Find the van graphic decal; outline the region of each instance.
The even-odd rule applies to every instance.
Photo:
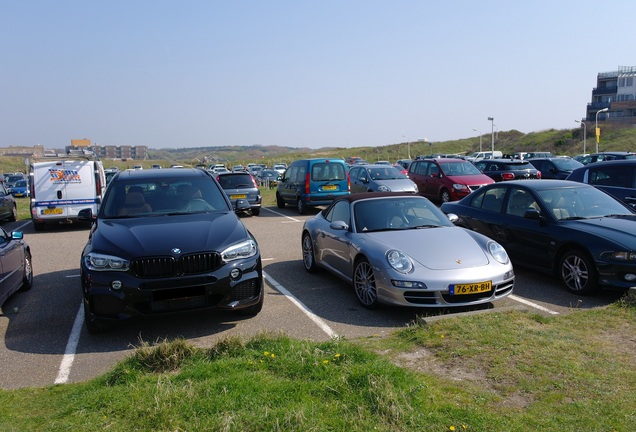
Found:
[[[61,169],[57,169],[51,168],[48,170],[50,176],[49,180],[54,184],[67,183],[81,183],[81,178],[79,173],[77,170]]]

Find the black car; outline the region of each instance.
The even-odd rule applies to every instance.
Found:
[[[93,221],[88,241],[82,253],[80,266],[85,322],[88,331],[94,333],[104,330],[117,321],[137,316],[148,316],[195,309],[214,308],[237,310],[246,315],[254,315],[261,311],[264,297],[263,290],[261,257],[256,240],[239,219],[225,193],[209,172],[195,168],[129,171],[122,172],[111,181],[97,215],[93,215],[91,209],[80,210],[80,220]],[[248,210],[249,204],[242,200],[237,207]]]
[[[23,239],[23,234],[20,230],[9,233],[0,226],[0,268],[2,271],[2,278],[0,278],[0,307],[15,291],[25,291],[31,289],[33,282],[33,277],[31,255],[29,246]]]
[[[509,254],[513,263],[557,275],[567,290],[581,294],[593,292],[598,286],[626,289],[636,285],[636,211],[603,192],[589,185],[565,180],[543,180],[506,181],[484,186],[460,201],[444,203],[441,208],[445,213],[459,216],[456,224],[484,234],[501,244]]]
[[[215,173],[218,182],[230,200],[236,212],[243,213],[247,211],[237,207],[237,203],[241,200],[246,201],[250,204],[250,208],[246,209],[254,216],[258,216],[261,210],[262,198],[257,182],[251,174],[245,171],[239,171],[235,172],[229,172]]]
[[[542,173],[538,170],[528,161],[516,159],[483,159],[476,162],[473,162],[475,166],[488,176],[492,178],[495,182],[515,180],[516,179],[533,179],[542,178]]]
[[[594,153],[587,156],[581,159],[581,163],[586,164],[604,161],[620,160],[627,159],[636,159],[636,153],[632,152],[622,151],[617,151],[615,152],[604,152]]]
[[[16,202],[14,198],[7,188],[4,183],[0,183],[0,220],[17,221],[17,207]]]
[[[532,164],[535,168],[539,170],[543,179],[557,179],[561,180],[567,178],[572,171],[584,165],[583,164],[569,157],[553,157],[549,158],[538,158],[527,161]]]
[[[598,188],[633,207],[636,208],[636,160],[632,159],[630,160],[621,160],[607,161],[589,164],[575,170],[566,179],[574,181],[590,184]]]

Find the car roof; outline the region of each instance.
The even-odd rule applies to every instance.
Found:
[[[604,152],[592,153],[591,156],[608,155],[629,155],[636,154],[636,153],[628,151],[610,151],[608,152]]]
[[[475,162],[478,163],[482,163],[480,162],[489,163],[493,162],[496,163],[518,164],[520,165],[527,164],[531,162],[528,160],[513,159],[501,158],[495,158],[493,159],[485,159]]]
[[[574,170],[582,170],[586,168],[588,169],[591,167],[601,166],[620,165],[636,165],[636,159],[614,159],[616,160],[603,161],[599,161],[587,164],[577,168]]]
[[[525,179],[523,180],[514,180],[495,183],[488,185],[482,186],[482,188],[498,187],[507,186],[507,187],[516,185],[523,186],[527,186],[535,190],[546,190],[563,187],[595,187],[590,185],[573,181],[553,179]]]
[[[119,173],[118,180],[127,179],[141,180],[148,179],[148,180],[163,179],[192,178],[210,176],[207,172],[198,168],[167,168],[160,170],[126,170]]]

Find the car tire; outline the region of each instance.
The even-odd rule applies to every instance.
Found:
[[[285,202],[283,198],[277,193],[276,195],[276,199],[277,207],[280,209],[285,208],[286,203]]]
[[[314,273],[318,270],[315,259],[315,255],[313,247],[313,242],[309,233],[305,233],[302,237],[302,242],[303,264],[306,271],[310,273]]]
[[[375,309],[378,307],[377,292],[373,268],[366,258],[363,258],[358,260],[355,266],[353,276],[353,283],[356,296],[361,305],[365,308],[370,309]]]
[[[254,216],[258,216],[260,214],[260,210],[262,209],[259,208],[252,208],[251,210],[251,214]]]
[[[597,287],[598,273],[592,260],[586,252],[580,249],[573,249],[563,254],[560,259],[558,268],[559,278],[567,291],[577,294],[586,295],[595,291]]]
[[[442,203],[449,202],[451,199],[449,191],[446,189],[442,189],[441,193],[440,194],[440,200]]]
[[[306,206],[300,197],[299,199],[298,197],[297,204],[297,209],[299,214],[302,215],[306,214],[307,208],[306,210]]]
[[[23,273],[22,286],[20,287],[20,291],[27,291],[31,289],[33,284],[33,271],[32,267],[31,254],[26,250],[24,260],[24,268]]]
[[[11,216],[8,219],[8,221],[13,222],[15,222],[17,219],[18,214],[17,209],[17,205],[15,204],[14,203]]]

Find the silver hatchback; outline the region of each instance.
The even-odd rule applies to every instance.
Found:
[[[237,200],[246,200],[250,205],[252,215],[256,216],[260,214],[262,199],[258,186],[252,175],[247,172],[244,171],[240,172],[231,172],[217,173],[216,179],[232,203],[235,211],[239,212],[237,205]]]
[[[418,193],[418,189],[417,185],[399,170],[392,166],[375,164],[371,165],[353,165],[349,172],[351,184],[351,193],[362,192],[399,192]]]

